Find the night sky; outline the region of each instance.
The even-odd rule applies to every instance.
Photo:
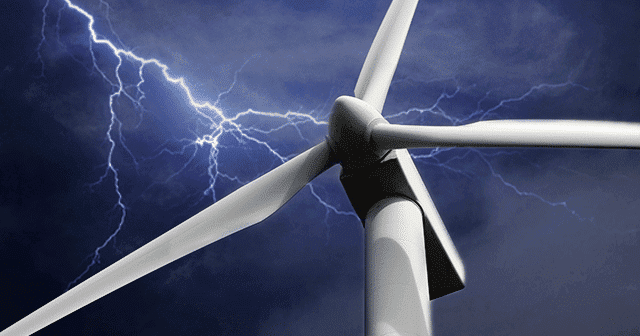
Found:
[[[352,95],[361,65],[390,1],[170,1],[78,0],[73,2],[95,17],[98,36],[145,59],[154,58],[167,65],[170,77],[183,77],[195,100],[214,104],[224,119],[205,109],[195,110],[182,87],[167,82],[160,68],[147,64],[139,77],[140,64],[124,57],[118,73],[125,91],[113,100],[111,115],[109,96],[118,90],[117,57],[105,45],[91,44],[86,18],[59,0],[6,1],[0,6],[0,331],[63,293],[70,286],[89,277],[238,188],[324,139],[331,105],[339,95]],[[640,335],[640,151],[571,149],[468,149],[412,150],[416,163],[465,265],[467,288],[431,302],[434,335]],[[459,1],[419,2],[383,113],[391,123],[448,125],[495,119],[568,119],[640,121],[640,4],[636,1]],[[286,206],[265,221],[208,246],[130,284],[47,327],[36,335],[362,335],[364,331],[364,282],[363,229],[338,180],[340,167],[333,167],[300,192]]]

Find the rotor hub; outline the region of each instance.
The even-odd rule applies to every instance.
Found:
[[[329,125],[329,133],[328,142],[334,152],[337,156],[345,170],[361,168],[380,161],[386,154],[388,150],[379,150],[371,140],[371,131],[374,125],[381,123],[388,123],[376,109],[364,101],[355,97],[345,96],[341,96],[336,99],[332,108]]]

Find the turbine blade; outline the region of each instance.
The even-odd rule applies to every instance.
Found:
[[[418,0],[393,0],[380,26],[368,53],[356,84],[355,91],[355,97],[367,102],[381,112],[384,104],[391,81],[395,71]]]
[[[372,128],[371,139],[380,149],[414,148],[423,147],[558,147],[597,148],[629,148],[640,149],[640,123],[601,121],[556,120],[493,120],[491,121],[482,121],[460,126],[415,126],[384,124],[377,124]]]
[[[328,144],[324,141],[234,192],[152,241],[45,305],[0,333],[1,336],[16,335],[30,335],[82,307],[153,271],[173,261],[242,229],[262,221],[275,212],[311,180],[334,164]]]
[[[424,226],[426,256],[427,260],[427,271],[429,287],[429,298],[433,300],[444,295],[463,289],[466,282],[466,276],[463,263],[430,195],[410,155],[406,149],[400,149],[395,151],[403,174],[408,181],[427,222]]]

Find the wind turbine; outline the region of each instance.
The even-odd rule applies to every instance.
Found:
[[[109,293],[187,254],[265,219],[282,206],[312,179],[336,163],[342,164],[341,180],[354,208],[365,224],[366,271],[365,298],[366,330],[370,335],[404,334],[430,334],[429,301],[465,287],[464,268],[425,186],[405,148],[445,146],[500,147],[527,146],[562,147],[640,148],[640,124],[597,121],[506,120],[482,121],[460,126],[406,126],[389,124],[380,115],[418,0],[394,0],[381,25],[366,59],[355,88],[355,97],[339,97],[333,106],[328,136],[326,140],[236,191],[70,290],[3,331],[0,335],[23,335],[33,333]]]

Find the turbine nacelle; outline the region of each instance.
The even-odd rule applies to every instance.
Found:
[[[394,126],[384,119],[378,110],[367,102],[355,97],[343,96],[337,98],[332,108],[329,125],[329,135],[327,141],[336,159],[343,167],[340,180],[354,209],[364,225],[370,209],[380,200],[393,197],[400,197],[413,203],[421,210],[424,241],[424,254],[428,261],[426,265],[428,276],[428,297],[432,300],[462,289],[465,285],[465,274],[463,264],[439,215],[407,151],[403,149],[397,150],[379,145],[375,140],[375,130],[383,126]],[[405,230],[408,223],[402,221],[391,224],[399,230]]]
[[[328,142],[332,150],[345,170],[349,170],[362,168],[381,161],[384,156],[390,151],[386,149],[379,149],[371,139],[371,133],[374,126],[380,124],[389,124],[374,107],[362,100],[351,96],[341,96],[336,99],[333,106],[330,117]]]

